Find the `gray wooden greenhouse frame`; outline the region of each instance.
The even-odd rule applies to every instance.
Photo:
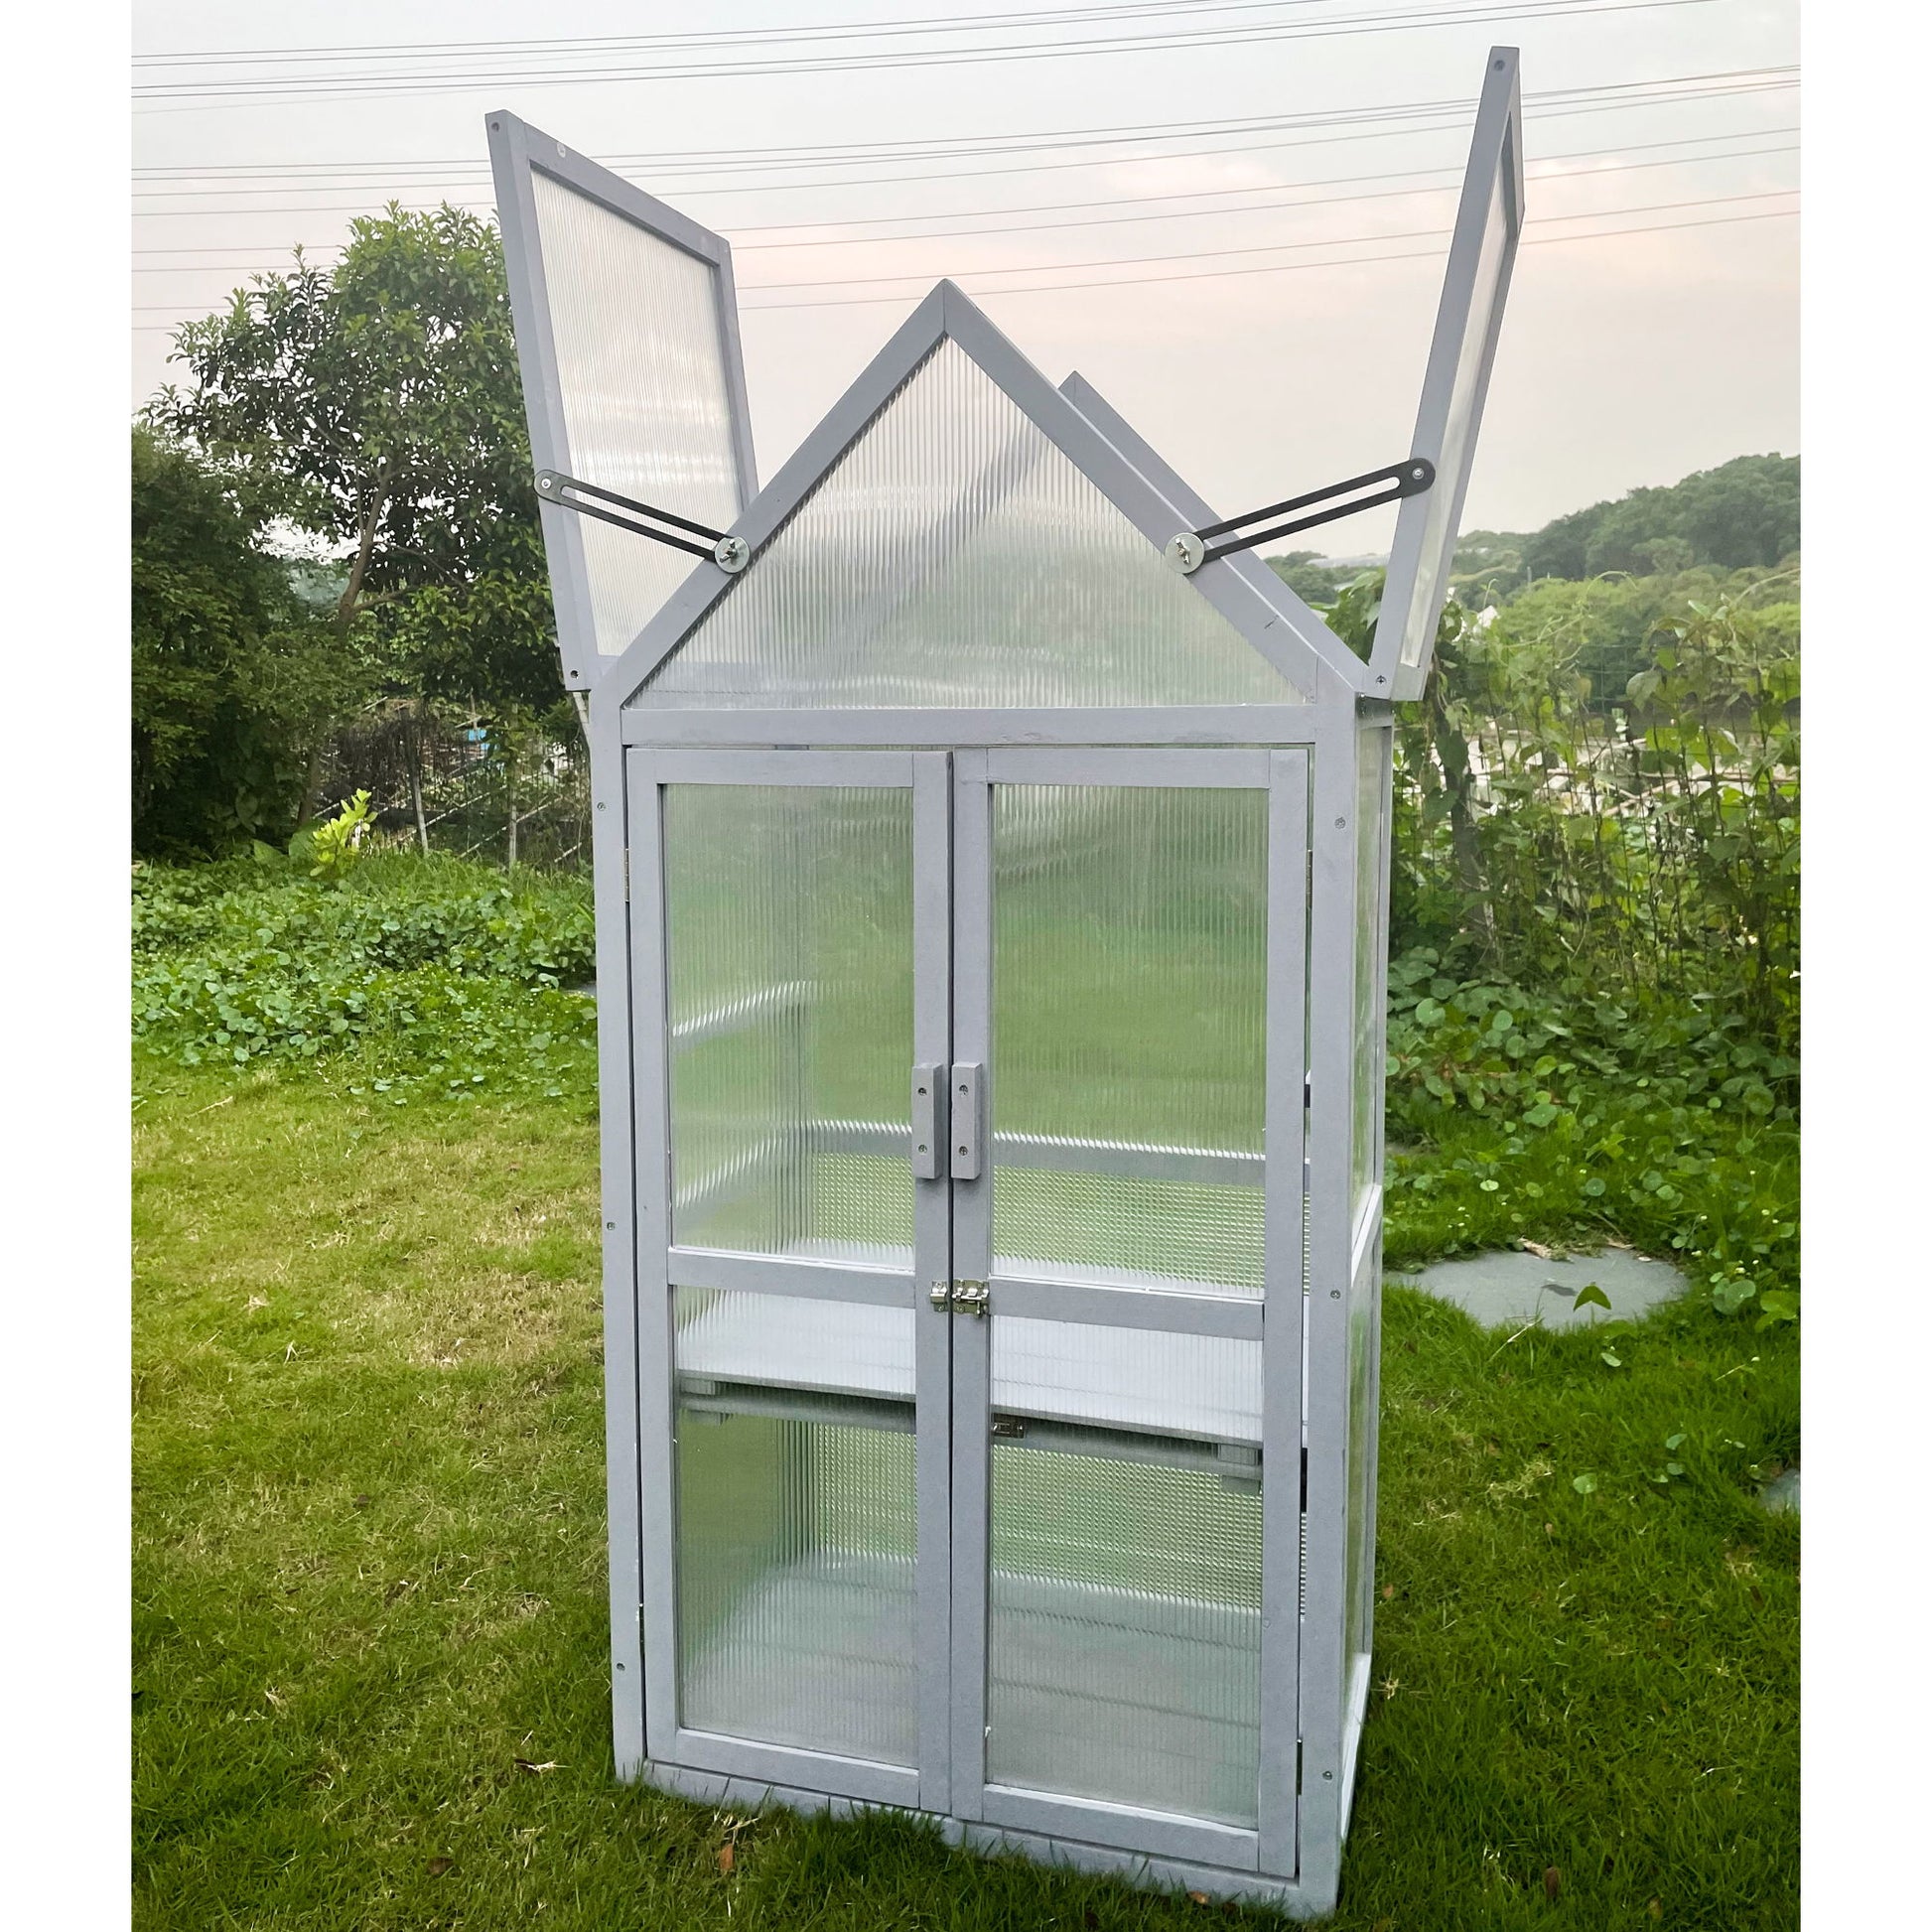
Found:
[[[727,243],[504,112],[487,116],[533,453],[547,489],[615,483],[585,454],[615,448],[676,513],[684,472],[734,507],[714,556],[676,560],[673,583],[619,652],[599,648],[623,601],[598,589],[579,500],[542,501],[566,683],[589,694],[598,954],[613,1708],[617,1771],[710,1803],[841,1810],[881,1804],[936,1815],[950,1839],[1315,1915],[1333,1905],[1370,1679],[1381,1231],[1381,1106],[1393,704],[1422,694],[1522,217],[1517,56],[1491,51],[1410,456],[1434,465],[1434,483],[1403,500],[1373,651],[1362,660],[1249,549],[1165,582],[1219,616],[1281,691],[1278,702],[806,703],[703,681],[767,675],[731,655],[730,624],[796,652],[815,621],[810,522],[855,453],[936,355],[1040,437],[1063,492],[1090,490],[1159,557],[1215,514],[1077,374],[1055,389],[952,283],[930,293],[767,485],[756,487]],[[1265,839],[1259,1149],[1003,1131],[995,1037],[995,822],[1013,788],[1104,795],[1132,819],[1130,792],[1257,794]],[[675,1021],[668,868],[681,866],[721,788],[792,801],[773,821],[810,822],[818,793],[885,800],[906,862],[910,1106],[890,1120],[806,1117],[796,1037],[831,979],[776,982]],[[717,1651],[680,1651],[680,1563],[708,1514],[678,1499],[691,1438],[750,1417],[792,1489],[831,1480],[786,1444],[864,1443],[850,1491],[811,1489],[810,1521],[873,1512],[851,1535],[905,1541],[853,1574],[911,1579],[852,1595],[872,1641],[856,1666],[903,1749],[833,1749],[850,1712],[828,1662],[824,1708],[789,1665],[792,1624],[740,1622],[792,1573],[762,1545],[716,1612]],[[1161,1788],[1163,1738],[1195,1738],[1218,1799],[1196,1813],[991,1771],[990,1603],[1107,1600],[1114,1669],[1173,1687],[1215,1643],[1241,1655],[1233,1716],[1142,1708],[1118,1761]],[[1177,1578],[1207,1565],[1187,1510],[1234,1512],[1240,1552],[1226,1599],[995,1564],[991,1486],[1111,1461],[1124,1494],[1172,1466]],[[1088,1260],[1037,1265],[995,1254],[994,1180],[1049,1190],[1052,1173],[1148,1199],[1257,1202],[1259,1280],[1229,1289]],[[735,1187],[803,1190],[820,1161],[861,1169],[909,1205],[908,1238],[881,1256],[840,1236],[830,1256],[795,1238],[679,1239],[717,1209],[730,1229]],[[673,1068],[723,1038],[784,1130],[680,1184]],[[653,469],[651,410],[670,408],[647,332],[596,369],[598,314],[637,329],[621,292],[633,239],[639,275],[668,277],[641,310],[715,315],[683,357],[713,401],[664,431],[684,454]],[[1115,1743],[1078,1743],[1104,1695],[1058,1679],[998,1694],[1071,1713],[1000,1747],[1110,1765]],[[975,497],[907,537],[936,585],[1004,504],[1012,475],[980,472]],[[860,466],[848,500],[892,529],[918,478],[868,476]],[[996,1351],[1016,1318],[1050,1351],[995,1403]],[[784,1724],[688,1722],[702,1663],[706,1699],[765,1697]],[[544,253],[559,188],[590,206],[576,256]],[[874,634],[918,627],[918,589],[890,587],[866,613]],[[783,896],[776,871],[732,905],[749,932]],[[1022,588],[1050,599],[1052,528],[1027,527],[1040,552]],[[561,325],[562,280],[583,273],[608,291]],[[881,1528],[896,1470],[912,1486],[903,1526]],[[798,1575],[843,1575],[849,1554],[813,1548]],[[1116,536],[1105,582],[1145,579]],[[1105,1244],[1050,1207],[1052,1238]],[[750,1132],[726,1111],[707,1132]],[[860,1043],[825,1064],[858,1068]]]

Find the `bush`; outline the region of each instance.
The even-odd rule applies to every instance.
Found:
[[[450,859],[376,855],[333,887],[274,854],[201,869],[138,869],[134,897],[134,1029],[148,1052],[183,1062],[314,1061],[354,1047],[386,1092],[401,1078],[414,1089],[425,1077],[455,1086],[509,1085],[559,1092],[558,1079],[590,1054],[595,1024],[592,1004],[565,990],[589,978],[595,965],[589,882],[579,877],[505,876],[485,867]]]

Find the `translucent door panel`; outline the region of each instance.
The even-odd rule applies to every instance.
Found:
[[[913,1223],[906,1084],[912,1060],[912,803],[905,787],[673,784],[663,788],[673,1237],[681,1245],[909,1266]]]
[[[1258,1296],[1263,1282],[1262,1174],[1267,974],[1267,795],[1264,790],[1003,783],[992,792],[994,1269],[1138,1287],[1195,1287]]]
[[[915,1639],[916,1491],[913,1423],[913,1311],[798,1297],[680,1288],[675,1291],[678,1721],[690,1729],[905,1766],[915,1763],[918,1714]]]
[[[986,1777],[994,1785],[1115,1803],[1246,1828],[1257,1824],[1261,1616],[1260,1343],[1248,1341],[995,1316],[987,1633]]]

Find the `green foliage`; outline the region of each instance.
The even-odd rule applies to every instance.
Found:
[[[1797,1044],[1798,670],[1785,627],[1763,624],[1749,606],[1725,597],[1670,621],[1655,669],[1633,680],[1629,711],[1593,707],[1575,632],[1519,633],[1507,613],[1485,627],[1451,605],[1445,612],[1431,684],[1422,704],[1398,712],[1394,947],[1434,946],[1453,979],[1493,977],[1551,989],[1616,988],[1625,1005],[1662,999],[1736,1017],[1738,1036],[1756,1041],[1787,1083]],[[1362,623],[1374,593],[1361,586],[1336,606],[1342,620]]]
[[[1311,606],[1325,606],[1356,573],[1352,568],[1319,565],[1318,560],[1322,552],[1303,550],[1267,558],[1266,563],[1295,593]]]
[[[1534,576],[1580,580],[1608,572],[1673,573],[1703,565],[1728,570],[1751,566],[1769,569],[1800,548],[1800,459],[1775,455],[1741,457],[1668,486],[1640,488],[1556,519],[1523,542],[1522,559]]]
[[[263,540],[264,508],[248,481],[140,426],[132,441],[131,689],[133,843],[147,858],[221,855],[256,837],[284,839],[293,823],[309,751],[337,709],[351,701],[361,684],[360,666],[345,658],[294,588],[289,565],[269,552]]]
[[[335,882],[345,879],[362,856],[363,839],[372,817],[369,791],[359,788],[335,817],[299,831],[291,850],[299,841],[301,857],[308,862],[310,877]]]
[[[366,859],[336,888],[319,884],[299,864],[239,862],[216,868],[142,870],[136,874],[134,915],[134,1026],[147,1053],[183,1064],[322,1061],[345,1053],[353,1055],[351,1077],[394,1101],[437,1091],[525,1090],[556,1095],[589,1079],[595,1018],[590,1002],[569,991],[593,971],[593,929],[587,882],[523,873],[512,884],[491,869],[452,860],[383,855]]]
[[[1537,1237],[1592,1246],[1610,1238],[1678,1259],[1721,1309],[1734,1310],[1766,1289],[1789,1301],[1798,1279],[1797,1130],[1788,1094],[1796,1068],[1750,1035],[1739,1015],[1712,1013],[1707,1002],[1672,1004],[1621,999],[1575,984],[1545,992],[1446,977],[1436,950],[1416,947],[1390,966],[1388,1135],[1398,1147],[1387,1179],[1391,1218],[1386,1244],[1391,1266]]]
[[[1530,538],[1514,532],[1474,531],[1462,533],[1452,556],[1450,582],[1452,594],[1472,612],[1503,602],[1523,587],[1527,573],[1522,554]]]
[[[291,273],[257,277],[219,314],[182,328],[175,358],[188,366],[189,387],[165,389],[149,408],[154,421],[240,470],[279,513],[343,552],[339,621],[363,624],[392,688],[513,709],[543,707],[557,694],[550,612],[498,234],[480,218],[453,207],[407,213],[392,205],[384,216],[356,218],[341,259],[327,272],[298,257]]]

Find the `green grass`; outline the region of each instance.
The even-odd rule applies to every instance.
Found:
[[[393,1106],[344,1064],[338,1073],[147,1069],[136,1117],[136,1919],[145,1928],[841,1927],[1127,1928],[1270,1920],[950,1851],[911,1822],[745,1821],[615,1784],[609,1766],[594,1130],[584,1092]],[[1753,1477],[1796,1455],[1797,1334],[1687,1304],[1619,1337],[1615,1369],[1589,1334],[1500,1336],[1410,1291],[1387,1294],[1376,1680],[1336,1926],[1366,1932],[1501,1927],[1781,1927],[1796,1924],[1796,1523],[1756,1507]],[[1440,1196],[1394,1193],[1391,1255],[1409,1261],[1445,1239]],[[1532,1196],[1462,1197],[1546,1233]]]

